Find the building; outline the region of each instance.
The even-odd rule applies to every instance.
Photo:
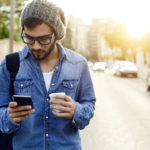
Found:
[[[74,49],[80,53],[84,54],[87,53],[88,46],[87,41],[88,43],[87,38],[88,26],[83,23],[82,19],[76,18],[73,16],[69,15],[68,18],[69,23],[70,23],[72,35],[72,39],[71,41],[74,48]]]
[[[110,53],[110,49],[109,51],[106,45],[105,41],[101,33],[105,30],[109,29],[110,31],[110,28],[114,26],[114,21],[110,18],[106,18],[104,19],[93,19],[93,20],[90,26],[89,25],[88,38],[88,48],[92,56],[92,53],[94,58],[95,56],[95,61],[99,61],[103,60],[105,54],[106,56],[108,50],[108,53]]]

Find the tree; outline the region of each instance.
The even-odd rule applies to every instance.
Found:
[[[1,39],[6,38],[10,37],[9,36],[9,32],[10,18],[10,0],[1,0],[0,3],[0,9],[1,7],[0,16],[0,37]],[[20,25],[20,21],[18,21],[20,18],[20,16],[22,9],[23,4],[25,0],[19,1],[21,0],[15,0],[15,19],[14,17],[15,21],[15,29],[13,30],[15,30],[14,34],[15,32],[14,38],[15,40],[19,40],[20,36],[20,32],[21,28]]]
[[[122,54],[123,59],[125,59],[126,49],[127,51],[129,40],[128,42],[128,38],[126,24],[122,23],[119,24],[117,24],[111,32],[108,31],[103,33],[105,39],[109,47],[112,48],[118,47],[122,49],[122,52],[123,56]]]
[[[0,39],[7,38],[9,37],[9,31],[4,21],[5,20],[1,20],[0,29]]]
[[[132,49],[133,58],[134,56],[135,58],[135,54],[134,49],[139,46],[139,40],[138,38],[134,38],[132,37],[128,34],[127,25],[124,23],[119,23],[113,28],[114,29],[110,31],[110,30],[105,31],[102,33],[109,47],[112,48],[118,47],[121,48],[122,52],[122,56],[121,59],[125,59],[127,55],[127,51],[128,49]]]
[[[8,5],[6,6],[10,5],[10,0],[1,0],[0,3],[0,7],[4,4]]]
[[[4,9],[3,11],[2,6],[2,4],[4,8],[5,7],[7,6],[8,2],[8,1],[3,0],[1,1],[0,2],[0,9],[1,7],[0,16],[0,39],[7,38],[9,37],[9,30],[8,26],[9,22],[9,16],[8,18],[9,14],[8,16],[9,12],[6,8],[6,10]],[[5,3],[5,6],[4,5]]]

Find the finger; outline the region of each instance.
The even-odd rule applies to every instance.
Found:
[[[72,119],[69,113],[60,113],[56,111],[53,110],[52,113],[56,116],[62,118]]]
[[[30,113],[30,111],[22,111],[18,112],[10,113],[10,117],[14,118],[22,116],[29,115]]]
[[[32,109],[32,106],[30,105],[27,105],[23,106],[18,106],[16,109],[16,111],[23,111]]]
[[[16,117],[18,118],[13,118],[13,121],[17,123],[18,123],[27,118],[28,116],[27,114],[26,116]]]
[[[22,120],[26,118],[31,114],[35,112],[35,109],[31,109],[33,110],[19,112],[9,114],[11,115],[9,116],[13,119],[11,120],[16,120],[18,118],[19,121],[19,118],[22,118]]]
[[[31,109],[30,111],[29,109],[29,115],[35,113],[35,109]]]
[[[70,104],[66,101],[62,99],[54,99],[56,100],[52,100],[50,103],[50,104],[54,105],[57,104],[55,105],[60,105],[65,107],[69,107]]]
[[[62,112],[67,113],[71,112],[71,109],[69,107],[65,107],[58,105],[50,105],[50,108],[54,110],[56,110]]]
[[[66,95],[60,95],[62,94],[58,95],[53,95],[55,96],[51,97],[51,101],[53,99],[66,99]]]
[[[73,101],[73,100],[70,96],[66,96],[65,99],[67,101]]]
[[[9,107],[13,108],[17,106],[18,105],[17,102],[10,102],[9,105]]]
[[[74,102],[74,100],[69,96],[64,95],[60,95],[59,98],[57,97],[51,99],[50,102],[51,103],[56,103],[60,101],[62,102],[62,101],[66,102],[65,101],[68,102]],[[66,104],[67,104],[68,103],[66,103]]]
[[[35,109],[30,109],[32,110],[20,111],[13,112],[9,111],[9,114],[12,119],[13,118],[26,115],[31,114],[35,112]]]
[[[9,114],[10,113],[23,111],[30,110],[32,107],[29,105],[25,105],[27,106],[20,106],[12,108],[9,108],[8,112],[9,110]]]

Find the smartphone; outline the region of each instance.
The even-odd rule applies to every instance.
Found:
[[[33,105],[32,98],[31,96],[17,95],[13,95],[13,101],[17,102],[18,104],[18,106],[31,105],[33,109]]]

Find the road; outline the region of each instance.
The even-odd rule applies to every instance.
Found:
[[[92,73],[93,80],[96,94],[97,101],[96,103],[95,114],[91,121],[89,126],[88,126],[83,130],[81,130],[82,146],[83,150],[150,150],[150,93],[146,91],[146,84],[144,79],[134,78],[124,78],[113,76],[108,70],[104,73],[100,72]]]

